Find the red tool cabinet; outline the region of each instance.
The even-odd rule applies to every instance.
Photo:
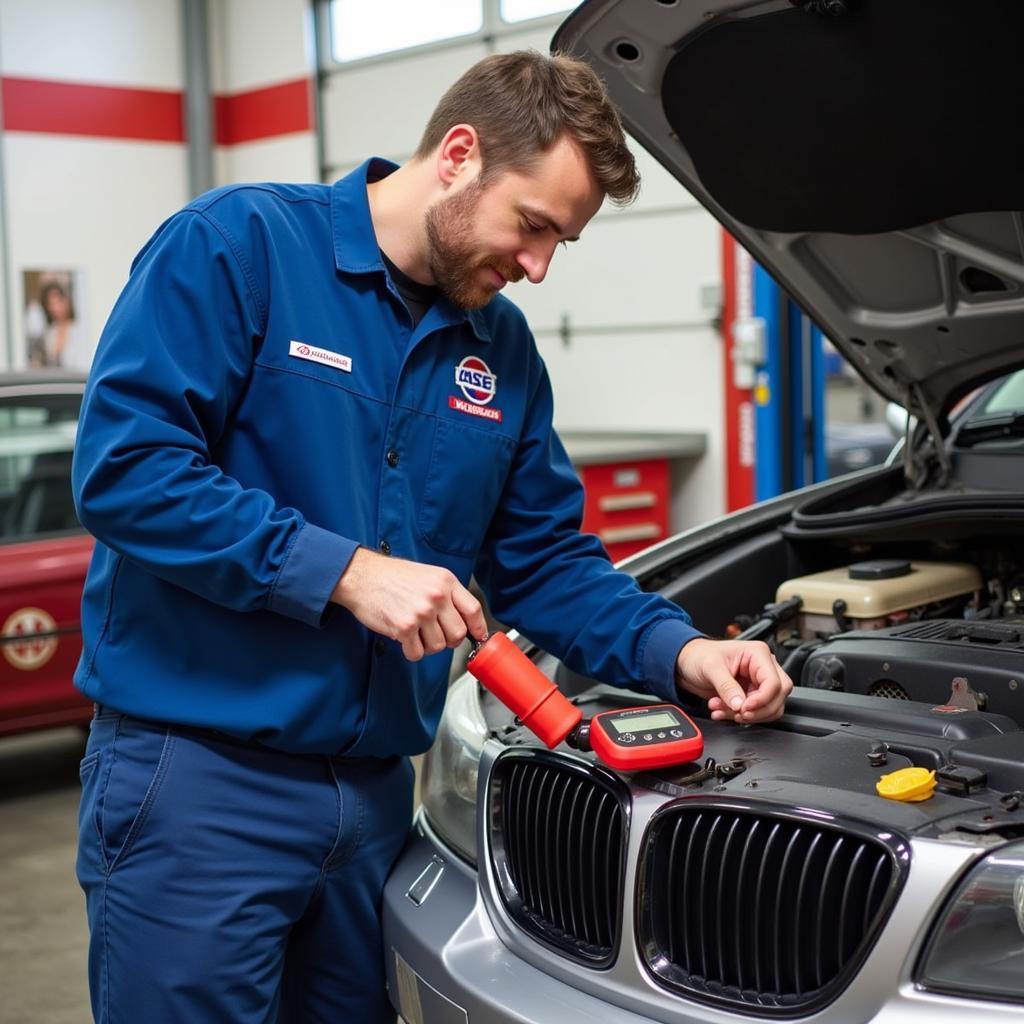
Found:
[[[665,538],[680,528],[677,515],[673,515],[673,502],[682,477],[679,470],[702,457],[706,449],[706,436],[702,433],[661,432],[593,431],[577,429],[558,432],[586,490],[582,530],[596,534],[601,539],[614,562]]]
[[[658,459],[585,465],[578,468],[585,490],[583,530],[598,535],[614,562],[668,536],[670,529],[669,466],[667,457]]]

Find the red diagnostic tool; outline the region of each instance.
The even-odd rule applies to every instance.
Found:
[[[680,708],[668,703],[602,712],[588,722],[582,721],[582,714],[504,633],[496,633],[474,650],[469,659],[468,670],[551,749],[563,741],[579,750],[591,750],[608,766],[621,770],[637,770],[671,766],[697,759],[703,751],[703,738],[697,726]]]
[[[703,737],[695,723],[677,706],[668,703],[599,713],[590,720],[589,739],[592,749],[604,763],[621,770],[631,770],[657,768],[696,760],[703,753]]]

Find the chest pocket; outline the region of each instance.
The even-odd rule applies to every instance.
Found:
[[[465,557],[475,557],[504,487],[516,446],[515,441],[503,435],[438,418],[435,422],[430,458],[421,500],[417,512],[417,528],[422,538],[437,551]]]

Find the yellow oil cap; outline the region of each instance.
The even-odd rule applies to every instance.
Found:
[[[934,771],[919,767],[908,767],[892,772],[881,777],[876,785],[876,789],[879,795],[885,798],[905,802],[923,801],[931,797],[936,785]]]

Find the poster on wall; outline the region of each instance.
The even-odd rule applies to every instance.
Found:
[[[88,369],[92,354],[83,314],[84,290],[81,271],[76,269],[24,269],[23,273],[24,313],[24,356],[27,367],[59,367],[84,371]]]

